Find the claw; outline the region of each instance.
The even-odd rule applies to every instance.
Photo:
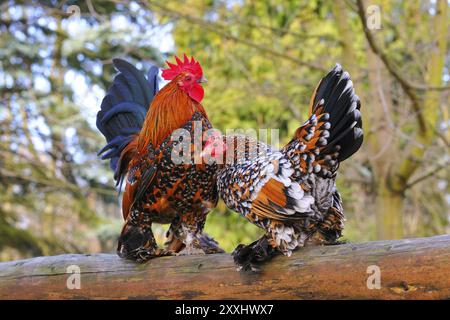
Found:
[[[218,242],[211,237],[207,234],[206,233],[202,233],[198,235],[199,240],[199,244],[206,254],[224,253],[225,251],[221,248],[219,246]]]
[[[239,244],[236,248],[232,253],[233,259],[238,268],[239,271],[248,271],[259,272],[261,271],[259,267],[260,264],[268,260],[273,256],[276,251],[269,244],[266,237],[262,237],[262,238],[248,245]]]

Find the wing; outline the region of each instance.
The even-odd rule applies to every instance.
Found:
[[[303,219],[304,218],[311,215],[311,205],[314,201],[314,199],[303,191],[298,183],[293,182],[288,186],[273,178],[270,178],[262,188],[257,197],[252,204],[252,212],[262,218],[268,218],[283,221]]]
[[[306,194],[299,184],[295,182],[292,176],[294,173],[289,162],[281,160],[271,162],[274,168],[267,181],[263,184],[256,197],[252,202],[251,212],[261,218],[268,218],[282,221],[302,219],[312,214],[311,206],[314,202],[314,198],[310,195]]]
[[[278,152],[274,152],[266,158],[253,159],[244,164],[228,165],[223,172],[218,178],[219,184],[219,190],[224,200],[228,207],[241,213],[251,220],[262,220],[266,218],[282,221],[295,220],[302,219],[312,214],[311,206],[314,202],[314,198],[305,192],[298,183],[294,181],[293,177],[294,171],[291,163]]]
[[[144,200],[144,195],[155,185],[158,166],[158,162],[154,156],[154,151],[150,145],[148,149],[149,150],[148,154],[140,158],[134,159],[130,163],[129,169],[127,177],[125,190],[123,195],[122,206],[122,211],[124,219],[126,219],[131,209],[137,204]]]

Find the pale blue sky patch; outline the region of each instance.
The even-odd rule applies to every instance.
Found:
[[[33,87],[36,92],[39,93],[45,94],[50,92],[51,87],[50,83],[47,78],[46,78],[42,76],[38,75],[33,78]]]

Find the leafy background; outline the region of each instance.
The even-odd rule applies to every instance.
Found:
[[[118,197],[108,165],[97,158],[96,153],[105,142],[95,126],[95,117],[102,99],[115,74],[111,58],[123,57],[145,71],[150,62],[161,65],[174,54],[194,55],[201,63],[208,79],[204,104],[214,125],[220,129],[235,128],[276,128],[280,130],[281,144],[287,141],[294,131],[306,118],[309,98],[319,79],[338,61],[350,72],[357,92],[361,99],[366,138],[361,150],[341,167],[338,186],[343,195],[347,219],[345,238],[354,242],[378,239],[427,236],[449,232],[450,181],[449,54],[449,2],[444,0],[426,1],[383,0],[368,2],[353,0],[323,1],[240,0],[178,1],[2,1],[0,9],[0,261],[68,252],[114,252],[118,234],[122,224]],[[249,243],[262,232],[220,203],[207,220],[206,230],[229,252],[240,242]],[[370,4],[380,9],[381,28],[367,31],[362,25],[368,20],[361,18]],[[164,242],[164,226],[154,226],[159,242]]]

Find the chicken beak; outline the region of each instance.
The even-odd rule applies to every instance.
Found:
[[[206,78],[206,77],[203,76],[196,82],[201,83],[207,83],[208,82]]]

